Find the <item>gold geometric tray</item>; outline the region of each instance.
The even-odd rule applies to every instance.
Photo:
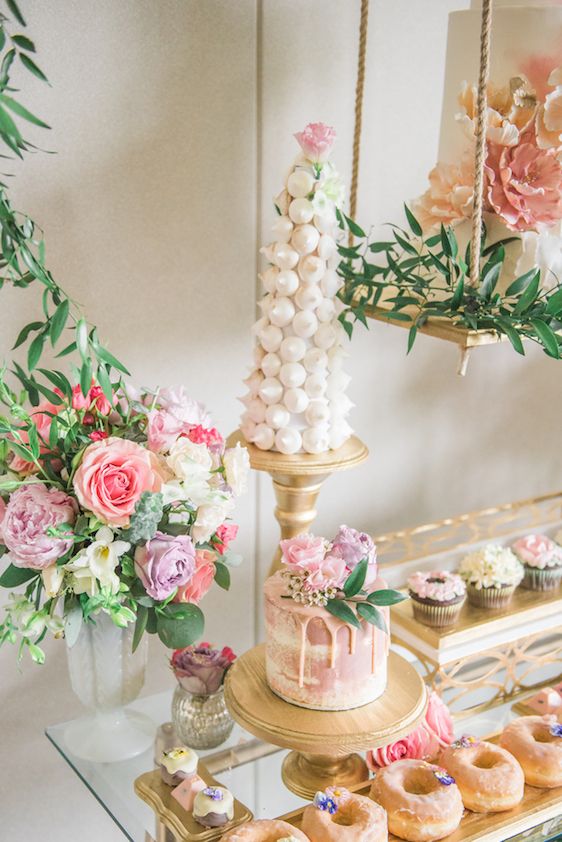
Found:
[[[391,630],[402,640],[407,642],[411,635],[421,650],[420,642],[424,644],[423,651],[428,647],[437,661],[442,662],[449,651],[456,647],[478,642],[479,650],[486,648],[482,642],[485,638],[493,638],[496,643],[499,635],[513,639],[521,636],[520,627],[524,625],[540,622],[541,630],[560,626],[562,621],[562,595],[561,591],[547,592],[533,591],[518,587],[515,591],[511,601],[507,607],[501,610],[489,610],[472,606],[467,601],[461,610],[458,621],[452,626],[441,628],[432,628],[418,621],[414,616],[411,599],[391,607]]]
[[[523,800],[515,809],[501,813],[479,814],[466,810],[459,826],[455,832],[443,838],[442,842],[501,842],[562,814],[562,787],[549,790],[532,787],[525,785]],[[304,810],[300,809],[280,817],[300,829]],[[349,788],[360,794],[369,796],[370,783]],[[389,842],[404,842],[396,836],[389,834]],[[490,742],[496,742],[498,737],[491,737]]]
[[[194,820],[191,812],[186,811],[171,794],[173,788],[163,783],[159,769],[145,773],[135,780],[134,785],[135,793],[151,807],[160,823],[167,828],[178,842],[212,842],[220,839],[227,830],[252,820],[253,815],[245,805],[234,799],[234,817],[232,821],[220,828],[205,828]],[[219,785],[200,760],[197,772],[207,785],[212,786]]]

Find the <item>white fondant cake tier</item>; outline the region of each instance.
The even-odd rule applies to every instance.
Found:
[[[241,420],[241,429],[246,439],[261,449],[290,454],[301,452],[316,454],[340,448],[352,433],[346,417],[352,405],[344,392],[350,378],[342,372],[347,337],[337,318],[342,306],[336,296],[342,282],[337,273],[340,260],[337,245],[339,234],[336,209],[341,202],[342,186],[337,173],[329,161],[324,159],[317,161],[301,153],[290,170],[283,190],[275,201],[278,215],[272,229],[275,240],[261,250],[270,265],[260,276],[265,292],[259,304],[261,316],[253,327],[256,344],[253,369],[245,381],[249,392],[241,399],[246,408]]]

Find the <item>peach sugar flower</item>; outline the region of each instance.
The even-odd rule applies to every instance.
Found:
[[[465,153],[459,165],[447,164],[440,162],[434,167],[429,176],[430,187],[414,204],[414,211],[424,231],[430,230],[443,224],[450,225],[470,217],[472,212],[474,188],[474,162],[471,154]]]
[[[502,145],[511,146],[518,142],[520,133],[534,116],[537,103],[535,94],[526,79],[519,77],[513,77],[508,84],[500,87],[489,84],[487,90],[488,113],[487,134],[487,140]],[[459,104],[463,110],[456,118],[470,138],[474,138],[477,96],[477,88],[465,83],[458,98]]]

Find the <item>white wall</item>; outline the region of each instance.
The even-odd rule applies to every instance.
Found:
[[[273,216],[271,201],[296,150],[292,135],[311,119],[328,121],[339,130],[335,160],[349,180],[359,0],[98,0],[21,0],[43,65],[53,84],[52,90],[26,79],[23,100],[54,126],[40,141],[58,155],[30,157],[13,187],[14,198],[45,227],[50,264],[65,286],[81,301],[112,349],[128,363],[136,379],[144,384],[183,382],[211,407],[222,430],[237,426],[241,380],[250,361],[257,250],[266,241]],[[404,331],[374,323],[369,332],[358,329],[350,350],[354,427],[371,449],[371,460],[359,469],[329,480],[321,496],[318,529],[328,534],[342,521],[377,532],[558,488],[560,466],[560,368],[531,348],[525,361],[503,345],[474,353],[466,379],[456,377],[456,349],[423,336],[407,360]],[[359,214],[364,225],[399,219],[402,201],[420,192],[436,155],[448,10],[468,5],[459,0],[372,0]],[[63,647],[53,644],[44,669],[27,667],[19,675],[10,651],[0,651],[3,767],[0,776],[2,832],[13,838],[115,842],[123,838],[43,738],[42,727],[78,713],[66,676]],[[221,592],[206,599],[210,636],[218,642],[227,639],[241,649],[252,644],[254,627],[254,571],[265,573],[276,541],[269,481],[256,478],[253,492],[238,508],[240,550],[247,557],[228,599]],[[33,295],[5,290],[0,293],[0,355],[8,353],[16,332],[37,308]],[[154,645],[147,692],[171,686],[162,648]],[[34,758],[30,804],[30,774],[21,754]]]

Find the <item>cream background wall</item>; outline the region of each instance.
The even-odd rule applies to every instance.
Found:
[[[54,126],[40,141],[58,155],[30,157],[13,186],[14,198],[45,227],[50,265],[100,327],[112,350],[127,361],[136,380],[147,384],[183,382],[210,407],[222,430],[234,429],[240,411],[236,401],[250,356],[249,330],[255,309],[257,250],[267,239],[273,216],[271,201],[296,150],[292,134],[310,120],[325,120],[338,129],[336,160],[349,181],[359,0],[108,0],[20,0],[53,89],[25,79],[25,102]],[[368,464],[328,482],[322,494],[318,529],[328,533],[343,520],[377,532],[558,488],[560,473],[560,368],[531,348],[523,361],[504,346],[474,353],[466,379],[456,377],[456,350],[423,336],[407,360],[404,332],[378,324],[355,333],[349,364],[355,428],[372,450]],[[372,0],[359,217],[366,226],[400,218],[401,201],[420,192],[436,156],[448,10],[469,5],[461,0]],[[12,651],[0,651],[0,822],[0,840],[115,842],[123,837],[42,736],[44,726],[79,713],[66,676],[63,646],[54,644],[43,669],[15,666]],[[257,476],[238,514],[241,530],[238,546],[246,558],[228,600],[221,592],[206,599],[209,637],[244,648],[254,642],[254,607],[260,604],[256,580],[266,572],[276,539],[269,483]],[[3,290],[0,296],[0,356],[6,356],[20,325],[38,309],[33,294]],[[172,686],[162,648],[154,645],[146,693]]]

